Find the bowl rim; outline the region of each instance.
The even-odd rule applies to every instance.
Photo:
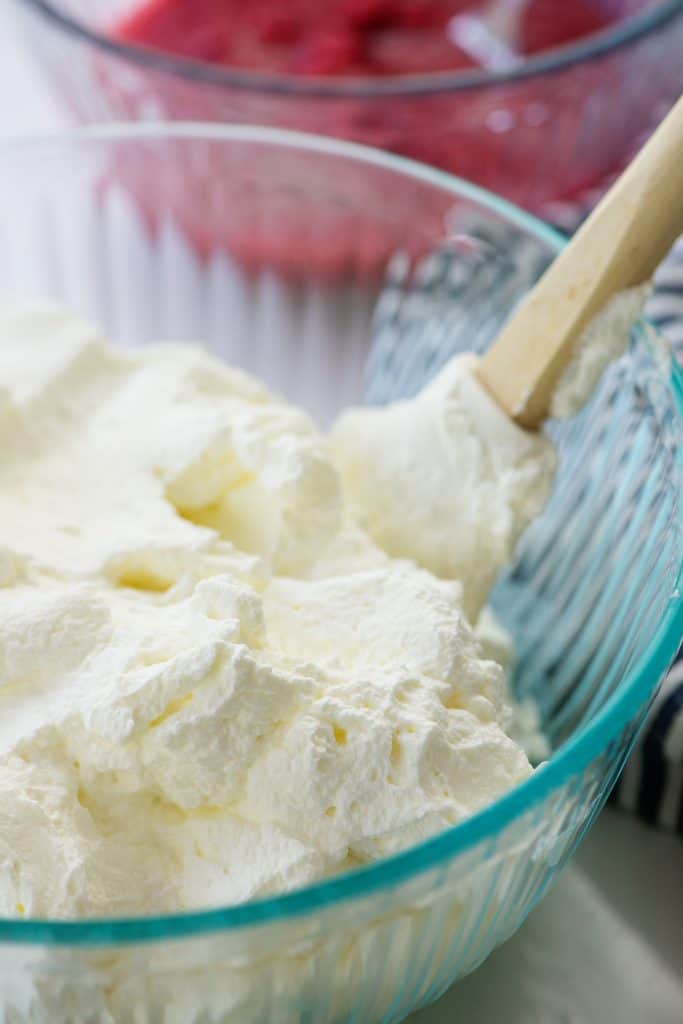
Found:
[[[352,97],[369,99],[426,95],[494,87],[536,76],[556,73],[577,64],[594,60],[648,36],[683,13],[683,0],[662,0],[614,25],[569,44],[544,51],[509,70],[497,72],[481,70],[425,73],[382,77],[305,77],[282,73],[268,73],[225,67],[203,61],[180,57],[135,44],[121,42],[106,33],[89,28],[83,21],[64,12],[59,0],[14,0],[75,40],[85,43],[114,57],[124,58],[146,69],[174,74],[196,83],[267,94],[316,98]]]
[[[157,916],[72,920],[0,918],[0,942],[31,945],[106,946],[205,936],[304,916],[343,902],[351,902],[377,891],[399,885],[441,865],[497,833],[574,776],[606,749],[610,741],[629,724],[652,694],[675,656],[683,634],[683,558],[665,613],[649,646],[593,720],[554,752],[552,758],[505,795],[458,824],[406,850],[366,866],[289,892],[237,905]],[[192,123],[116,124],[67,132],[60,135],[9,139],[0,143],[0,152],[7,154],[36,148],[65,149],[119,142],[173,140],[256,142],[340,157],[397,173],[478,203],[558,253],[566,242],[564,236],[534,216],[481,187],[443,171],[366,146],[297,132],[251,126]],[[670,384],[678,417],[683,425],[683,370],[672,357]],[[652,332],[655,328],[641,321],[641,329]]]

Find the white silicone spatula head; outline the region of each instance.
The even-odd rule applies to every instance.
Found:
[[[584,329],[610,298],[622,290],[646,282],[683,230],[683,96],[619,179],[510,318],[477,367],[481,381],[507,414],[522,426],[532,429],[538,427],[548,416],[554,390]]]

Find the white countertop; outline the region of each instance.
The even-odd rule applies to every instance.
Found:
[[[521,930],[476,973],[452,989],[439,1003],[411,1018],[417,1024],[551,1024],[680,1024],[683,1019],[683,841],[651,830],[622,814],[606,810],[555,887],[538,906]],[[0,106],[0,138],[20,133],[35,134],[59,131],[65,123],[51,96],[16,42],[10,25],[0,26],[0,94],[13,100]]]
[[[545,897],[518,933],[477,971],[454,988],[435,1006],[413,1017],[414,1024],[568,1024],[680,1024],[683,1019],[683,840],[651,830],[621,813],[609,809],[604,812],[551,892]]]

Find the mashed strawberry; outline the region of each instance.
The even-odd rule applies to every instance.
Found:
[[[450,27],[453,17],[464,12],[477,13],[491,5],[480,0],[334,0],[323,3],[318,0],[254,0],[247,4],[239,0],[149,0],[119,24],[115,32],[119,39],[190,58],[229,66],[300,75],[327,76],[385,76],[461,69],[474,66],[474,59],[456,44]],[[521,55],[530,54],[580,38],[606,26],[612,19],[607,5],[590,0],[532,0],[520,14],[515,44]]]

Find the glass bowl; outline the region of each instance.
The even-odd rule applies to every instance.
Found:
[[[162,120],[260,124],[330,135],[383,148],[435,165],[495,190],[527,208],[551,217],[563,217],[552,201],[581,198],[615,172],[683,90],[683,0],[607,0],[615,10],[635,12],[609,30],[531,58],[509,73],[474,71],[369,79],[316,79],[232,70],[118,43],[107,32],[114,18],[138,0],[11,0],[23,20],[31,48],[71,110],[86,123],[120,120]]]
[[[552,427],[562,462],[549,508],[524,536],[513,566],[496,585],[492,602],[515,638],[518,657],[513,686],[519,696],[537,699],[554,753],[527,781],[472,818],[399,855],[303,889],[241,905],[165,917],[72,922],[0,920],[0,1019],[40,1024],[176,1021],[180,1024],[229,1024],[397,1021],[436,998],[512,934],[567,861],[607,797],[683,633],[681,482],[683,379],[654,330],[641,322],[626,355],[609,370],[591,404],[576,421]],[[136,346],[158,339],[202,339],[216,354],[260,375],[324,422],[349,401],[381,401],[412,393],[456,350],[485,348],[516,301],[563,244],[559,235],[505,202],[443,173],[361,147],[272,130],[191,125],[110,127],[59,140],[6,144],[0,160],[0,296],[55,298],[96,319],[117,343]],[[198,247],[176,204],[179,168],[192,167],[195,154],[216,168],[206,212],[240,224],[267,225],[276,263],[244,261],[241,244]],[[345,275],[312,274],[281,272],[278,253],[299,233],[314,254],[341,210],[350,224]],[[131,163],[137,188],[145,173],[153,183],[142,203],[129,181]],[[386,256],[367,259],[366,244],[379,236]]]

